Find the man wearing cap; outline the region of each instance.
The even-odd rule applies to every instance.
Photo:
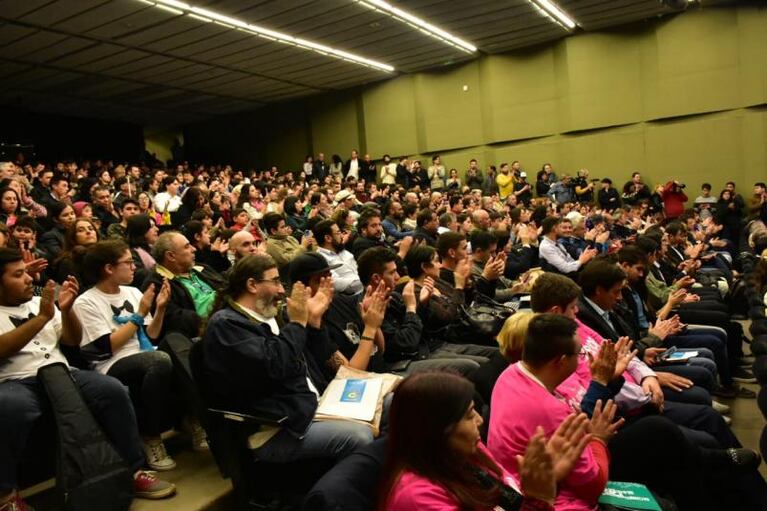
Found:
[[[312,229],[315,239],[319,245],[318,252],[324,260],[325,265],[329,265],[329,269],[332,273],[335,291],[344,294],[359,294],[363,288],[357,272],[357,265],[353,255],[344,248],[344,236],[336,222],[332,220],[324,220],[317,223]],[[302,257],[303,261],[308,259]]]
[[[355,198],[354,193],[347,189],[344,189],[335,194],[335,207],[342,208],[351,211],[355,205]]]
[[[514,194],[517,198],[520,203],[524,203],[525,207],[529,207],[532,196],[532,189],[530,184],[526,180],[527,176],[526,172],[522,171],[519,175],[519,179],[514,183]]]
[[[327,331],[331,344],[337,350],[333,357],[333,366],[343,365],[357,369],[382,372],[384,368],[382,356],[384,349],[384,339],[380,329],[388,301],[388,291],[382,286],[378,289],[370,288],[364,297],[361,293],[354,295],[334,293],[328,309],[322,319],[323,328]],[[290,263],[289,278],[293,286],[298,282],[303,283],[311,294],[317,293],[322,283],[322,279],[331,277],[335,268],[317,253],[305,253],[298,256]],[[367,307],[363,310],[360,306],[364,299]]]

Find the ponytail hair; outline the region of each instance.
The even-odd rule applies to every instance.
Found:
[[[208,320],[218,311],[226,307],[246,292],[247,288],[248,280],[253,279],[258,280],[262,279],[265,272],[270,269],[277,268],[277,264],[272,257],[266,254],[252,254],[244,257],[237,261],[230,271],[226,284],[222,288],[217,291],[216,298],[212,306],[208,315]],[[207,321],[203,329],[207,326]]]

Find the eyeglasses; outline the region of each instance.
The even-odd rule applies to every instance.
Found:
[[[277,285],[281,285],[282,283],[280,278],[279,276],[271,279],[257,279],[257,282],[264,282],[271,283]]]
[[[129,260],[117,261],[115,264],[115,266],[123,264],[127,264],[129,266],[135,266],[135,262],[131,259]]]
[[[586,356],[587,352],[588,351],[584,348],[586,347],[581,346],[580,350],[577,352],[572,353],[568,353],[567,355],[572,356]]]

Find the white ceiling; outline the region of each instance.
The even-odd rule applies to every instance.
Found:
[[[390,74],[185,16],[174,15],[136,0],[0,0],[0,102],[41,112],[105,118],[147,125],[177,125],[332,90],[338,90],[392,77]],[[474,57],[353,0],[188,0],[192,4],[392,65],[398,73],[410,73],[455,63]],[[477,46],[482,53],[497,53],[555,40],[570,33],[540,14],[527,0],[391,0],[395,5]],[[559,0],[559,4],[587,31],[636,21],[673,11],[656,0]]]

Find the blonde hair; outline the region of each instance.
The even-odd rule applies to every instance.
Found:
[[[497,337],[497,341],[502,355],[512,363],[516,362],[521,359],[525,338],[529,323],[538,314],[531,312],[517,312],[507,319]]]

